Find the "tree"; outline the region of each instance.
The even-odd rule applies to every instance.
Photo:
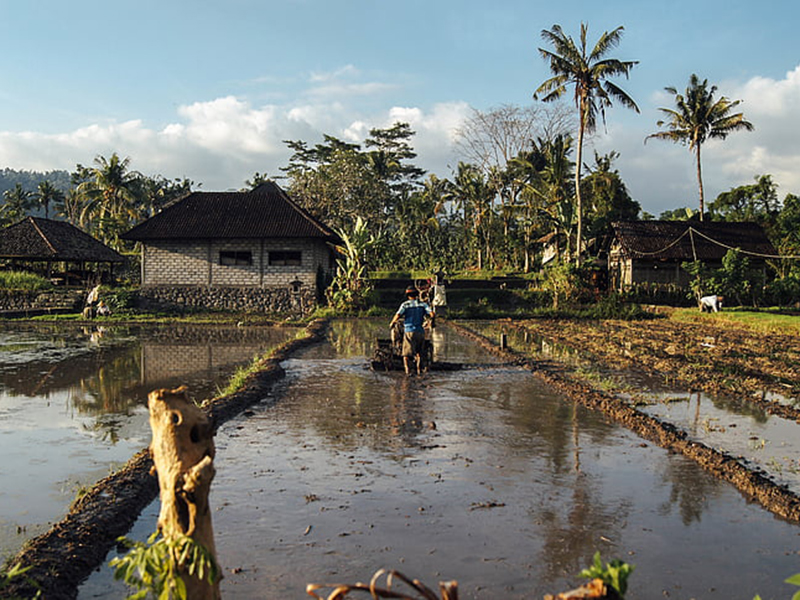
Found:
[[[58,189],[50,182],[46,180],[39,183],[36,190],[33,194],[33,198],[45,209],[45,218],[49,218],[49,208],[51,203],[63,202],[64,198],[64,193]]]
[[[608,79],[620,75],[627,77],[638,61],[626,61],[604,57],[619,44],[624,28],[620,26],[610,32],[604,32],[591,50],[587,48],[587,26],[582,23],[579,44],[564,33],[559,25],[555,25],[549,30],[541,31],[542,38],[553,46],[553,51],[539,48],[540,55],[547,61],[554,76],[542,83],[533,95],[536,100],[540,95],[543,102],[551,102],[563,96],[568,86],[574,86],[574,101],[579,113],[579,118],[575,177],[575,187],[577,220],[576,261],[580,260],[582,250],[583,224],[582,216],[583,210],[580,184],[583,146],[585,134],[593,132],[596,128],[598,114],[605,123],[605,109],[611,107],[614,100],[638,113],[640,109],[628,94]]]
[[[4,204],[0,208],[0,225],[7,225],[12,224],[24,218],[27,212],[31,207],[32,203],[31,196],[31,192],[24,189],[20,183],[16,183],[13,189],[8,190],[3,193]]]
[[[620,156],[615,150],[605,155],[600,155],[595,151],[595,164],[593,168],[589,168],[590,173],[581,183],[586,189],[588,203],[591,215],[587,227],[588,237],[598,237],[607,233],[611,223],[617,221],[636,220],[641,210],[640,204],[631,198],[626,186],[617,170],[613,168],[613,162]]]
[[[141,175],[137,172],[129,171],[130,158],[122,159],[114,152],[109,159],[99,155],[95,159],[95,167],[87,170],[79,164],[77,172],[89,177],[78,185],[78,192],[84,200],[80,221],[81,225],[99,236],[105,243],[118,248],[120,243],[119,235],[129,227],[134,219],[138,217],[142,196]]]
[[[269,181],[270,179],[267,172],[263,173],[256,171],[251,179],[245,181],[245,188],[241,191],[252,191],[260,185]]]
[[[777,184],[772,181],[771,175],[755,176],[756,183],[737,187],[718,195],[716,199],[709,204],[709,212],[714,220],[735,221],[753,221],[758,222],[768,230],[771,229],[780,210],[780,205],[777,192]]]
[[[687,145],[696,158],[696,169],[699,192],[699,209],[701,222],[705,211],[701,161],[701,147],[708,139],[724,139],[732,132],[742,130],[752,131],[755,127],[743,117],[743,113],[733,113],[734,109],[740,104],[740,100],[732,101],[723,96],[715,100],[716,85],[709,88],[707,78],[701,82],[696,74],[692,74],[684,96],[673,87],[666,87],[666,91],[674,96],[675,108],[659,108],[667,117],[657,122],[657,126],[665,129],[645,137],[645,142],[651,138],[666,140]]]

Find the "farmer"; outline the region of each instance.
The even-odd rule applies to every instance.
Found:
[[[425,341],[425,318],[430,317],[432,321],[436,314],[428,304],[419,300],[419,291],[414,287],[408,287],[406,291],[407,300],[402,303],[390,324],[391,329],[402,317],[404,330],[402,352],[406,375],[410,373],[410,360],[414,359],[417,373],[421,374],[421,356]]]
[[[702,312],[712,311],[717,313],[721,309],[724,298],[718,295],[711,295],[700,298],[700,308]]]

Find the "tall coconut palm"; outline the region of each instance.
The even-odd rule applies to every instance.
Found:
[[[109,159],[99,156],[95,158],[95,168],[89,170],[90,178],[78,186],[78,192],[85,200],[80,221],[82,226],[89,227],[105,241],[113,246],[119,246],[119,234],[130,225],[131,220],[137,218],[138,206],[141,196],[141,174],[128,170],[130,158],[121,159],[115,152]]]
[[[696,158],[696,169],[699,191],[700,220],[702,221],[705,210],[701,163],[701,146],[708,139],[725,139],[730,133],[740,130],[753,131],[753,125],[745,119],[743,113],[734,113],[733,110],[740,104],[740,100],[732,101],[723,96],[715,101],[714,96],[717,89],[713,84],[709,88],[707,78],[701,82],[696,74],[692,74],[684,96],[673,87],[665,87],[666,92],[673,94],[676,108],[659,108],[668,118],[656,122],[658,126],[666,129],[650,135],[645,140],[653,138],[666,140],[687,145]]]
[[[16,183],[14,188],[7,190],[3,193],[3,203],[0,207],[0,226],[4,226],[15,222],[24,218],[31,207],[31,192],[24,189],[20,183]]]
[[[36,190],[33,194],[34,199],[45,209],[45,218],[49,218],[49,208],[51,204],[63,201],[65,194],[50,182],[46,180],[39,183]]]
[[[582,23],[578,44],[557,25],[541,32],[541,37],[552,45],[553,50],[539,48],[540,55],[547,61],[554,76],[543,82],[534,93],[534,98],[547,102],[553,101],[565,95],[568,86],[574,86],[574,100],[579,113],[575,177],[575,186],[577,221],[576,246],[576,261],[580,261],[583,231],[581,190],[580,186],[583,146],[585,134],[593,132],[596,128],[598,114],[605,123],[605,109],[611,107],[614,100],[638,113],[639,109],[634,100],[623,90],[607,79],[622,75],[627,77],[638,61],[625,61],[605,56],[619,44],[624,28],[620,26],[610,32],[604,32],[591,50],[587,46],[587,25]]]

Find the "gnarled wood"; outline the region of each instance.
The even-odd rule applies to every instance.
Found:
[[[216,561],[216,555],[208,496],[215,472],[213,461],[215,450],[212,425],[205,413],[190,400],[185,386],[173,390],[161,389],[152,391],[148,398],[150,421],[153,436],[150,448],[159,480],[161,506],[158,522],[159,529],[164,538],[168,540],[188,536],[205,548]],[[189,575],[182,567],[182,577],[186,583],[188,598],[207,600],[219,599],[220,595],[218,581],[212,584]]]

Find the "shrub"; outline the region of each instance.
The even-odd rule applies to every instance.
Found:
[[[2,271],[0,274],[0,288],[20,290],[28,290],[37,291],[49,289],[53,287],[52,283],[47,279],[39,275],[30,272],[18,271]]]

